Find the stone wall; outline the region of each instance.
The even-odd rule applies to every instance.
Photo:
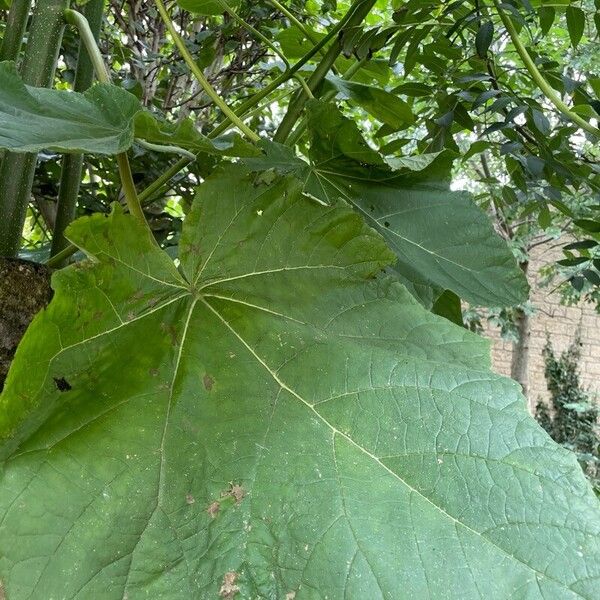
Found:
[[[600,395],[600,317],[593,304],[581,303],[574,306],[565,306],[560,304],[560,294],[551,292],[556,283],[544,288],[540,284],[539,269],[562,256],[560,249],[552,250],[544,246],[540,246],[533,251],[529,268],[529,280],[531,287],[530,299],[536,310],[531,319],[529,370],[529,402],[532,406],[540,399],[548,399],[548,394],[544,374],[544,366],[542,351],[548,334],[556,353],[560,353],[572,343],[579,327],[582,345],[581,350],[580,372],[583,385],[593,395]],[[502,339],[497,328],[487,325],[484,334],[492,339],[492,361],[494,370],[499,373],[510,376],[512,352],[512,343]]]

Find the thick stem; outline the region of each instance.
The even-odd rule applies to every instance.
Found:
[[[121,153],[116,156],[124,194],[129,211],[131,214],[143,223],[146,223],[145,217],[136,191],[127,154],[125,153]]]
[[[9,11],[4,32],[4,36],[0,50],[0,61],[16,61],[20,52],[32,3],[32,0],[17,0],[12,2]]]
[[[0,172],[0,255],[13,256],[17,254],[21,243],[21,237],[35,172],[36,162],[36,154],[7,153],[4,158]],[[68,6],[70,0],[38,0],[35,7],[21,74],[25,84],[36,87],[50,87],[53,80],[64,27],[63,12]]]
[[[300,116],[309,97],[302,89],[291,102],[286,113],[273,139],[275,142],[284,143]],[[325,77],[342,51],[342,44],[341,35],[331,46],[307,82],[309,88],[312,92],[318,87]],[[375,4],[375,0],[355,0],[341,22],[343,22],[343,28],[350,28],[360,25]]]
[[[55,255],[70,244],[64,236],[64,231],[75,216],[76,206],[80,188],[83,160],[83,154],[71,154],[63,157],[61,171],[61,177],[58,196],[56,220],[52,238],[51,257]],[[94,68],[92,60],[85,44],[81,41],[79,47],[74,87],[75,91],[82,92],[89,88],[93,81],[94,75]],[[99,37],[102,22],[104,7],[104,0],[90,0],[83,10],[89,25],[90,30],[96,43]]]
[[[511,19],[503,10],[498,0],[494,0],[495,6],[517,52],[534,82],[556,109],[582,129],[600,139],[600,130],[590,124],[577,114],[571,111],[569,107],[564,103],[560,97],[544,78],[540,72],[520,39],[517,31]]]

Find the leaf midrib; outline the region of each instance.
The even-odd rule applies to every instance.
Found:
[[[350,436],[339,430],[322,415],[307,401],[298,393],[287,385],[254,350],[246,341],[212,305],[202,298],[202,303],[218,318],[228,331],[240,342],[271,376],[276,383],[303,404],[322,422],[331,430],[334,436],[338,435],[367,456],[393,477],[399,481],[412,492],[420,497],[442,514],[457,525],[462,527],[498,550],[512,560],[524,566],[532,572],[569,590],[581,598],[585,598],[565,583],[551,576],[536,569],[519,558],[511,554],[506,550],[489,539],[479,532],[454,517],[439,506],[417,489],[413,487],[388,467],[376,456],[356,442]]]

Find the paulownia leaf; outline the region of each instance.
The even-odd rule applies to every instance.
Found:
[[[135,220],[117,207],[108,219],[98,215],[75,222],[69,236],[90,255],[90,261],[54,274],[55,298],[29,329],[19,349],[0,404],[0,429],[7,455],[0,487],[0,575],[8,599],[265,598],[494,598],[596,598],[600,567],[598,504],[573,455],[555,444],[527,413],[517,385],[489,372],[488,342],[423,309],[395,279],[376,275],[392,257],[381,239],[344,206],[323,207],[302,196],[293,177],[265,187],[236,165],[209,178],[203,185],[183,233],[181,275]]]
[[[488,217],[473,202],[467,193],[450,191],[446,178],[448,171],[444,155],[421,163],[427,167],[416,173],[413,168],[394,171],[391,166],[404,166],[401,162],[385,161],[362,138],[355,124],[329,104],[314,101],[309,104],[309,126],[311,134],[310,165],[296,157],[292,150],[264,141],[265,156],[245,161],[252,169],[261,170],[272,168],[285,173],[292,173],[304,182],[304,192],[329,205],[342,198],[363,215],[366,221],[383,235],[398,257],[395,268],[414,295],[426,306],[431,307],[435,297],[447,288],[474,305],[497,306],[518,304],[527,298],[528,285],[506,243],[495,233]]]
[[[135,96],[116,86],[105,84],[95,85],[83,94],[74,92],[53,90],[26,86],[17,73],[13,62],[1,62],[0,67],[0,148],[18,152],[36,152],[47,149],[63,152],[83,152],[103,154],[114,154],[123,152],[132,145],[133,137],[133,118],[142,108]]]

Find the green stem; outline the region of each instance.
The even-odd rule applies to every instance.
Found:
[[[287,17],[291,24],[297,27],[305,36],[308,40],[314,44],[318,44],[318,38],[315,37],[311,31],[304,26],[304,24],[295,17],[292,12],[279,2],[276,0],[268,0],[268,2],[281,12],[283,15]],[[334,73],[338,73],[334,64],[331,69]],[[321,54],[325,53],[321,50],[320,50]]]
[[[164,185],[173,177],[191,163],[187,158],[183,158],[178,161],[151,184],[140,193],[138,197],[141,204],[145,205],[153,201],[153,197],[160,189]],[[52,268],[61,267],[67,259],[77,252],[78,247],[73,244],[70,244],[48,260],[46,264]]]
[[[309,97],[307,94],[302,91],[292,100],[284,117],[273,139],[275,142],[284,143],[298,120]],[[325,77],[342,51],[342,42],[339,36],[338,39],[329,49],[307,82],[309,88],[313,91],[318,87]],[[346,14],[340,22],[343,23],[342,28],[351,28],[360,25],[374,5],[376,0],[355,0]]]
[[[276,78],[272,82],[243,103],[236,109],[235,114],[239,117],[244,116],[248,111],[256,106],[263,99],[276,89],[295,76],[296,72],[300,70],[303,66],[325,47],[340,31],[345,26],[342,19],[327,33],[325,37],[289,69]],[[229,118],[226,118],[207,136],[213,138],[228,129],[231,122]]]
[[[11,4],[5,26],[3,39],[0,50],[0,61],[16,61],[20,52],[32,3],[32,0],[14,0]]]
[[[79,33],[82,42],[87,51],[87,54],[96,74],[98,81],[102,83],[111,83],[111,78],[98,47],[97,39],[86,16],[74,10],[68,9],[64,11],[64,18],[67,23],[76,27]]]
[[[137,193],[134,183],[128,158],[127,153],[116,154],[123,191],[129,212],[142,223],[147,224]]]
[[[302,136],[307,127],[308,121],[305,116],[288,138],[288,143],[290,146],[294,146]],[[345,72],[342,79],[347,80],[351,80],[354,75],[358,72],[367,61],[366,57],[351,65]],[[319,98],[324,102],[328,102],[337,95],[337,90],[331,90]]]
[[[153,201],[154,195],[176,175],[192,162],[191,160],[186,157],[179,160],[175,163],[161,175],[139,194],[139,199],[142,204],[145,205],[147,201]],[[195,155],[193,161],[196,158]]]
[[[25,217],[31,194],[37,160],[37,154],[6,153],[0,168],[0,249],[0,256],[15,256],[19,250]],[[70,0],[38,0],[35,6],[21,73],[23,81],[28,85],[35,87],[50,87],[53,80],[64,28],[63,13]]]
[[[62,160],[61,175],[57,204],[57,214],[52,238],[51,257],[70,244],[64,236],[65,230],[75,216],[77,201],[79,194],[83,162],[83,153],[65,155]],[[74,91],[83,92],[91,86],[94,76],[94,68],[93,63],[84,43],[80,40],[74,86]],[[84,9],[85,14],[95,41],[99,38],[104,8],[104,0],[90,0]]]
[[[511,19],[503,10],[498,0],[494,0],[495,6],[516,50],[533,80],[551,103],[555,106],[557,110],[584,130],[589,133],[600,139],[600,130],[593,126],[571,110],[544,78],[540,72],[520,39],[517,31]]]
[[[110,74],[107,69],[87,19],[79,12],[72,10],[64,10],[64,20],[77,28],[80,34],[81,39],[87,50],[97,76],[99,81],[106,84],[111,83],[111,79]],[[147,225],[144,215],[135,187],[128,158],[127,153],[116,154],[116,156],[122,187],[126,202],[130,213],[144,224]]]
[[[164,5],[163,0],[155,0],[156,5],[163,21],[180,53],[191,71],[202,87],[204,91],[214,103],[228,118],[235,126],[251,140],[255,142],[259,141],[260,137],[245,125],[228,106],[211,85],[202,72],[187,49],[184,41],[175,28]]]
[[[186,158],[188,162],[196,159],[196,155],[189,151],[177,146],[171,145],[165,145],[152,143],[145,140],[136,138],[136,143],[142,147],[148,150],[159,153],[167,153],[178,154]]]

